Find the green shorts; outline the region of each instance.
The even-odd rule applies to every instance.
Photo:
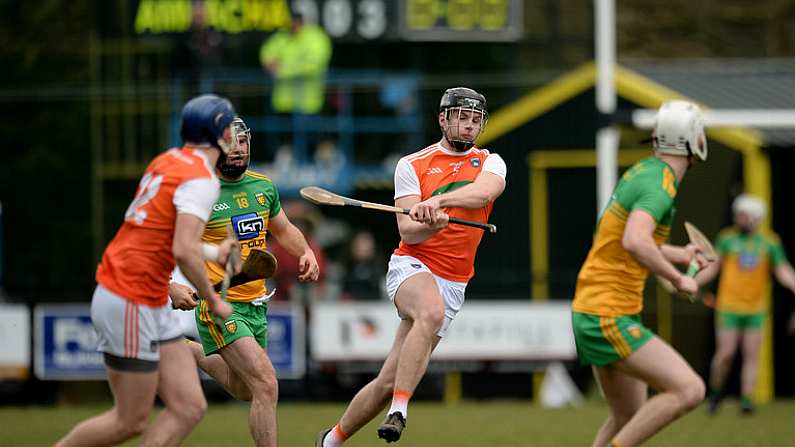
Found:
[[[716,311],[716,324],[719,329],[726,330],[762,329],[767,313],[765,312],[747,314],[721,311]]]
[[[242,337],[253,337],[262,348],[267,347],[267,305],[255,305],[248,303],[229,302],[233,310],[232,314],[224,323],[221,329],[213,323],[213,316],[206,301],[202,300],[196,310],[196,323],[205,355],[213,354],[225,346]]]
[[[625,358],[641,347],[653,337],[653,333],[641,323],[640,315],[633,315],[614,317],[606,317],[576,312],[572,312],[572,324],[578,356],[581,363],[585,365],[604,366]]]

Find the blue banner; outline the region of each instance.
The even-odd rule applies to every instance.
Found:
[[[279,378],[299,379],[305,375],[306,355],[304,314],[302,308],[298,306],[281,305],[273,302],[269,307],[267,316],[268,326],[268,342],[267,347],[268,355],[276,371]]]
[[[37,305],[34,314],[35,345],[34,360],[35,376],[41,380],[101,380],[106,378],[102,353],[97,351],[97,338],[90,317],[90,308],[88,304],[57,305]]]
[[[91,321],[89,304],[46,304],[36,306],[34,314],[35,345],[34,350],[35,362],[34,367],[36,377],[42,380],[104,380],[106,377],[102,353],[97,351],[97,337]],[[268,354],[280,378],[298,379],[304,376],[306,363],[305,326],[303,309],[299,306],[293,306],[274,303],[269,306],[268,317]]]

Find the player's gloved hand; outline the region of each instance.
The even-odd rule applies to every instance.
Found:
[[[194,292],[191,288],[185,285],[173,282],[169,283],[168,294],[171,299],[173,308],[181,310],[191,310],[195,308],[197,304],[193,297]]]
[[[319,265],[313,252],[309,249],[298,259],[299,267],[298,265],[299,271],[298,279],[302,282],[317,281],[320,272]]]

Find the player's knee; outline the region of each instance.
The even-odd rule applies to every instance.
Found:
[[[683,411],[688,411],[699,405],[704,399],[706,391],[706,387],[704,381],[698,376],[694,375],[688,382],[681,387],[677,392]]]
[[[441,328],[444,321],[444,308],[442,305],[430,307],[421,312],[419,317],[423,324],[427,326],[431,331],[436,332]]]
[[[177,413],[179,418],[185,425],[193,427],[199,423],[204,416],[207,410],[207,403],[203,395],[196,398],[182,402],[178,407],[173,409]]]
[[[260,396],[269,401],[275,402],[278,398],[278,384],[275,375],[261,372],[251,379],[251,393]]]
[[[119,442],[141,435],[145,430],[147,426],[149,417],[148,413],[141,413],[136,415],[132,415],[123,419],[118,419],[116,426],[115,433],[117,433]]]

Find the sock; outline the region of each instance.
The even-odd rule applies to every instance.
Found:
[[[407,417],[407,411],[408,401],[410,400],[412,393],[407,390],[395,389],[391,406],[387,414],[391,414],[395,412],[400,412],[404,419],[408,418]]]
[[[720,396],[722,392],[723,391],[719,388],[710,387],[709,396],[709,397],[714,398],[716,398]]]
[[[325,437],[323,441],[323,447],[340,447],[349,436],[343,432],[338,423]]]
[[[748,396],[741,396],[741,405],[744,406],[752,406],[753,404],[752,399]]]

